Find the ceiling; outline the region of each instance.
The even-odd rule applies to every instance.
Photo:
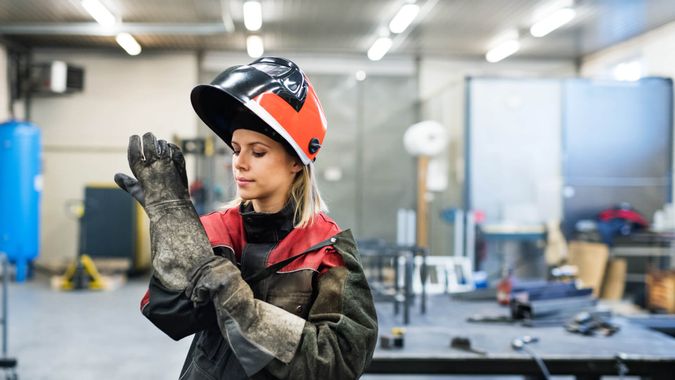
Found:
[[[536,15],[550,0],[418,0],[422,10],[413,27],[395,40],[391,54],[445,57],[481,57],[500,35],[509,30],[520,30],[522,47],[517,56],[544,59],[574,59],[643,33],[675,20],[675,0],[576,0],[577,16],[571,23],[545,37],[536,39],[526,34]],[[115,41],[114,32],[127,31],[134,35],[145,51],[156,50],[196,50],[245,51],[245,39],[248,34],[243,25],[242,0],[100,0],[123,21],[113,30],[107,31],[95,23],[77,0],[0,0],[0,39],[27,47],[107,48],[120,50]],[[260,0],[263,8],[263,26],[260,32],[265,44],[266,53],[275,52],[364,54],[377,36],[386,26],[404,0]],[[227,32],[223,22],[223,13],[230,16],[235,26],[234,32]]]

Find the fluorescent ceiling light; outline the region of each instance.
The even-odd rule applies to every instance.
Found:
[[[576,11],[571,8],[563,8],[555,11],[533,25],[530,29],[530,33],[535,37],[542,37],[561,27],[571,21],[576,16]]]
[[[367,76],[366,72],[362,70],[358,70],[355,74],[355,77],[357,81],[361,81],[365,80]]]
[[[399,10],[389,24],[389,28],[391,32],[396,34],[401,33],[408,27],[417,15],[419,11],[419,6],[416,4],[404,4]]]
[[[615,79],[623,81],[636,81],[640,79],[642,75],[642,64],[638,61],[634,61],[630,62],[625,62],[617,64],[613,69],[612,73]]]
[[[261,57],[263,55],[264,51],[263,41],[261,37],[256,35],[252,35],[247,37],[247,52],[250,57],[255,58]]]
[[[246,28],[250,31],[257,31],[261,28],[262,24],[262,14],[261,3],[257,1],[246,1],[243,5],[244,23]]]
[[[81,4],[85,9],[97,22],[103,26],[113,26],[116,22],[116,17],[103,5],[97,0],[82,0]]]
[[[377,39],[369,49],[367,53],[368,58],[373,61],[377,61],[381,59],[388,51],[392,45],[392,40],[387,37],[382,37]]]
[[[50,78],[51,79],[50,88],[53,92],[61,93],[65,93],[67,86],[67,64],[62,61],[53,61],[50,68],[51,75]]]
[[[520,49],[520,43],[516,40],[508,40],[491,49],[486,53],[485,57],[487,61],[493,63],[498,62],[515,53]]]
[[[139,43],[135,40],[133,36],[128,33],[119,33],[116,37],[117,43],[130,55],[134,56],[140,54],[142,49]]]

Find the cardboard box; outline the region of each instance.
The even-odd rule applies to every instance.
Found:
[[[664,311],[668,313],[675,313],[675,270],[668,271],[652,271],[647,274],[646,279],[648,308],[655,310]]]
[[[602,285],[610,249],[604,244],[579,241],[574,241],[569,244],[568,255],[568,264],[575,265],[578,269],[578,278],[581,282],[583,287],[593,287],[593,296],[598,297],[600,294],[600,290]]]
[[[627,270],[627,261],[624,259],[612,259],[608,262],[601,292],[601,298],[608,300],[621,300],[624,293]]]

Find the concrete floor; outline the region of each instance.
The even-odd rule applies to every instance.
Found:
[[[85,379],[137,379],[160,380],[177,378],[190,343],[190,337],[176,343],[157,329],[139,313],[139,304],[147,285],[147,281],[133,281],[113,291],[99,292],[63,292],[51,290],[47,281],[38,279],[22,284],[11,284],[9,291],[9,356],[18,359],[18,373],[20,379],[36,380]]]
[[[133,280],[113,291],[99,292],[61,292],[50,289],[47,279],[37,278],[22,284],[10,283],[9,292],[8,344],[10,357],[18,358],[18,374],[20,380],[46,380],[133,379],[156,380],[177,379],[191,338],[176,342],[167,337],[147,321],[139,312],[139,302],[145,291],[147,279]],[[488,379],[488,377],[462,376],[437,376],[433,377],[368,375],[361,378],[366,380],[421,379]],[[498,379],[520,379],[511,376]]]

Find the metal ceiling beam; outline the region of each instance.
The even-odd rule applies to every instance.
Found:
[[[206,35],[228,33],[226,26],[222,23],[123,23],[109,27],[103,27],[97,23],[93,22],[91,23],[39,23],[26,23],[4,24],[0,25],[0,34],[9,35],[80,35],[113,36],[122,32],[141,35]]]
[[[298,53],[279,51],[274,53],[289,58],[302,67],[305,72],[311,74],[345,74],[353,76],[356,71],[363,70],[369,75],[408,76],[415,75],[416,68],[414,59],[409,56],[388,56],[386,60],[375,62],[368,60],[363,52],[348,54],[314,53]],[[203,53],[201,64],[201,70],[218,73],[230,66],[234,65],[238,62],[249,60],[245,53],[237,53],[208,50]]]

